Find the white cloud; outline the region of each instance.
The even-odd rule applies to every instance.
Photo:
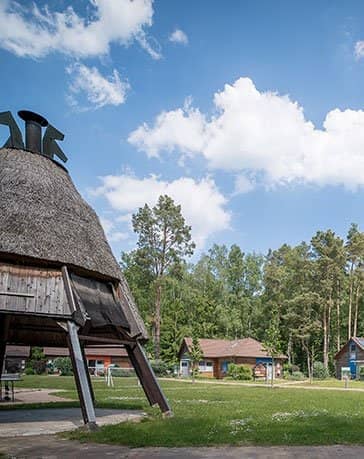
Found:
[[[36,4],[21,5],[12,0],[0,0],[0,46],[19,56],[26,57],[39,58],[56,51],[77,57],[90,57],[108,54],[111,42],[127,46],[135,39],[150,53],[153,58],[159,58],[160,54],[147,40],[145,29],[151,26],[153,14],[152,0],[89,0],[92,13],[81,18],[74,10],[72,6],[68,6],[64,11],[60,12],[51,11],[47,5],[41,10]]]
[[[158,115],[153,125],[144,124],[129,135],[129,142],[150,156],[157,156],[163,151],[176,151],[184,156],[203,155],[211,168],[242,172],[269,186],[297,181],[322,185],[337,185],[342,184],[350,188],[364,185],[364,112],[360,110],[344,110],[334,109],[327,113],[322,129],[317,129],[310,121],[305,119],[303,108],[287,96],[271,92],[259,92],[249,78],[240,78],[231,85],[227,84],[222,91],[214,94],[215,115],[210,117],[190,105]]]
[[[187,45],[188,43],[188,38],[186,34],[186,33],[179,29],[175,29],[171,34],[169,37],[169,41],[175,43]]]
[[[364,41],[357,41],[355,45],[354,52],[354,56],[355,54],[356,59],[360,59],[360,58],[364,57]]]
[[[199,152],[203,150],[206,135],[205,132],[207,122],[204,116],[198,110],[191,108],[191,100],[187,99],[183,108],[172,111],[164,112],[157,116],[154,126],[151,128],[145,123],[130,134],[128,141],[142,150],[146,152],[149,157],[157,157],[162,150],[172,151],[176,148],[186,154]]]
[[[202,249],[208,237],[215,233],[229,228],[231,216],[225,208],[227,201],[218,189],[212,179],[207,177],[199,181],[185,177],[169,182],[161,180],[155,176],[140,179],[130,175],[112,175],[101,177],[102,185],[93,191],[93,196],[102,196],[106,199],[113,210],[122,214],[121,218],[116,216],[115,221],[123,221],[123,217],[136,211],[146,203],[151,206],[155,205],[159,196],[165,194],[171,196],[177,204],[181,205],[182,212],[187,224],[192,225],[192,236],[198,247]]]
[[[70,75],[72,80],[69,86],[70,95],[69,100],[72,105],[80,106],[75,96],[84,95],[93,108],[99,108],[108,105],[119,105],[125,102],[127,90],[129,89],[129,84],[126,82],[121,80],[119,73],[114,69],[113,74],[107,78],[102,76],[96,67],[88,67],[79,63],[68,67],[67,71]]]
[[[240,174],[235,177],[234,186],[234,191],[233,195],[235,195],[247,193],[253,190],[255,186],[255,180],[252,179],[243,174]]]
[[[128,239],[129,237],[128,233],[119,231],[116,230],[116,226],[113,222],[112,220],[102,217],[101,216],[100,221],[101,223],[105,232],[105,234],[109,242],[119,242]]]

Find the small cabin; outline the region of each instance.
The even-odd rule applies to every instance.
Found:
[[[270,379],[272,374],[272,359],[265,350],[262,343],[252,338],[244,338],[235,340],[213,339],[199,339],[199,343],[202,353],[202,357],[199,363],[199,374],[204,377],[208,377],[220,379],[227,375],[228,365],[231,363],[242,365],[242,364],[249,365],[252,369],[255,378],[266,378]],[[182,376],[190,376],[192,371],[192,363],[190,357],[190,353],[192,346],[192,338],[186,336],[182,342],[179,353],[179,374]],[[283,376],[283,363],[288,359],[284,354],[277,356],[274,360],[274,377],[279,377]]]
[[[358,337],[352,337],[341,349],[334,357],[335,362],[336,374],[336,379],[342,379],[344,373],[349,373],[351,378],[352,379],[360,379],[361,368],[363,368],[362,373],[364,376],[364,338]]]

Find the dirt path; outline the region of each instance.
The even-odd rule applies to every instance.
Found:
[[[311,385],[303,385],[306,381],[288,381],[290,382],[278,383],[274,384],[273,388],[299,389],[312,390],[326,390],[343,391],[347,391],[364,392],[364,388],[354,388],[349,386],[348,388],[342,387],[317,386]],[[253,387],[270,388],[270,386],[265,384],[259,383],[245,383],[232,381],[204,380],[195,380],[194,384],[211,384],[223,386]],[[160,380],[170,381],[182,383],[187,384],[193,384],[190,380],[177,379],[165,378],[157,378]]]
[[[132,449],[122,446],[96,444],[88,443],[82,444],[78,442],[61,439],[56,436],[28,436],[26,440],[14,442],[13,439],[0,438],[0,451],[12,458],[54,458],[71,459],[82,457],[89,459],[99,459],[105,457],[111,458],[144,459],[188,459],[279,459],[284,458],[307,459],[334,459],[338,458],[355,459],[364,457],[364,446],[347,446],[341,445],[308,447],[304,446],[298,447],[224,447],[208,448],[204,447],[196,448],[140,448]]]

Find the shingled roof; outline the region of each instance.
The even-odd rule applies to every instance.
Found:
[[[199,339],[199,342],[204,358],[243,357],[251,357],[255,358],[264,357],[270,357],[263,347],[262,343],[252,338],[245,338],[234,340],[214,339]],[[185,337],[182,344],[182,348],[184,342],[190,352],[192,345],[192,337]],[[276,358],[286,359],[286,355],[280,354]]]

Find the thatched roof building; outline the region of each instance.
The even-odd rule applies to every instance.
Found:
[[[67,170],[54,159],[54,154],[64,161],[68,160],[55,140],[63,140],[63,134],[52,126],[41,116],[33,112],[24,111],[17,113],[25,122],[25,144],[22,134],[10,112],[0,112],[0,123],[9,127],[10,137],[0,151],[0,379],[7,344],[35,346],[68,346],[85,423],[93,426],[96,421],[93,405],[93,393],[84,350],[85,346],[97,344],[124,346],[150,403],[159,405],[163,413],[170,413],[170,408],[160,388],[141,346],[147,338],[147,332],[120,268],[112,253],[97,215],[81,196],[74,185]],[[42,139],[43,127],[47,128]]]
[[[112,253],[97,215],[81,196],[74,185],[68,172],[62,165],[42,155],[23,150],[6,148],[0,150],[0,258],[20,261],[24,263],[56,267],[66,265],[72,268],[74,272],[102,279],[119,280],[124,298],[123,309],[129,323],[132,335],[140,335],[147,339],[147,334],[120,268]]]

